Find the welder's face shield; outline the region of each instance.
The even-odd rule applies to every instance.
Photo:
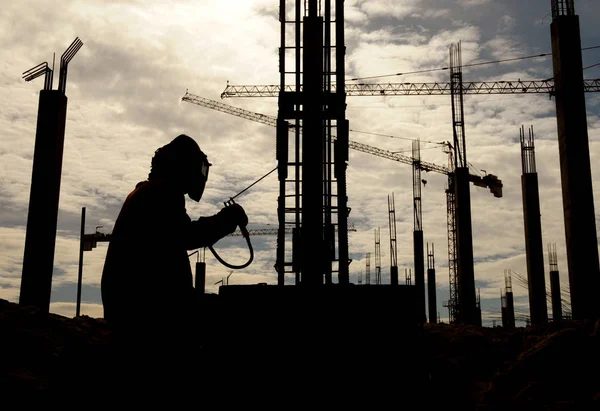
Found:
[[[203,194],[206,184],[208,178],[209,170],[211,165],[205,156],[199,162],[195,162],[193,166],[192,174],[190,183],[190,187],[188,191],[188,195],[193,201],[199,202]]]

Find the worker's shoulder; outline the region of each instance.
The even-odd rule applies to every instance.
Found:
[[[177,186],[167,180],[159,179],[157,180],[148,180],[137,183],[135,189],[132,193],[135,197],[148,199],[149,197],[153,198],[153,202],[176,204],[176,205],[185,204],[185,197],[177,187]]]

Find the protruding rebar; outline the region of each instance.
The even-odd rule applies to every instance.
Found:
[[[529,174],[536,173],[535,151],[533,126],[530,126],[529,131],[529,135],[527,139],[526,138],[524,129],[523,125],[520,130],[520,137],[522,153],[522,168],[523,174]]]
[[[510,270],[505,270],[505,284],[506,292],[512,292],[512,270],[508,269]]]
[[[514,297],[512,287],[512,270],[508,269],[509,270],[505,270],[505,281],[506,293],[505,291],[506,299],[506,327],[511,328],[515,328],[515,320]]]
[[[65,94],[66,90],[67,73],[68,65],[71,60],[83,45],[83,42],[77,37],[66,50],[61,57],[60,68],[59,83],[58,90]]]
[[[558,261],[557,257],[556,244],[554,243],[555,244],[550,244],[548,245],[549,257],[548,256],[549,260],[550,271],[558,271]]]
[[[561,322],[563,314],[561,291],[556,246],[556,244],[549,244],[548,248],[549,253],[548,256],[550,268],[551,303],[552,309],[553,322]]]
[[[560,16],[570,16],[575,15],[574,0],[552,0],[552,14],[553,18]]]
[[[28,82],[45,74],[44,90],[51,90],[52,87],[53,71],[54,70],[50,69],[47,62],[43,62],[36,66],[24,72],[23,71],[23,76],[24,80]]]

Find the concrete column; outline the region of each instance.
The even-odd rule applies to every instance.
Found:
[[[528,282],[528,290],[531,321],[532,325],[537,325],[546,324],[548,320],[543,252],[541,223],[540,216],[540,206],[538,182],[538,177],[537,173],[526,173],[522,175],[522,194],[525,238]]]
[[[469,171],[467,167],[461,167],[455,169],[455,195],[456,207],[455,212],[456,218],[456,223],[458,282],[459,308],[460,324],[477,325],[477,320],[474,269],[472,232],[470,194],[469,179]]]
[[[66,118],[67,98],[63,92],[58,90],[41,90],[40,93],[34,154],[23,264],[19,304],[35,306],[45,312],[49,312],[57,225]]]
[[[589,319],[597,319],[600,315],[600,301],[597,296],[600,284],[600,271],[598,257],[598,248],[593,193],[583,79],[579,18],[571,7],[562,9],[553,9],[554,14],[551,31],[558,137],[562,185],[565,231],[572,314],[574,320]]]

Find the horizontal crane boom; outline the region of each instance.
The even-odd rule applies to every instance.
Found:
[[[435,82],[433,83],[362,83],[346,84],[346,96],[386,96],[409,95],[450,95],[450,82]],[[518,80],[516,81],[469,82],[463,82],[463,94],[554,94],[554,80],[536,80],[524,81]],[[278,97],[282,90],[279,85],[228,85],[222,93],[220,98],[243,97]],[[600,92],[600,79],[584,79],[584,92]],[[283,92],[292,94],[296,93],[295,86],[285,86]],[[332,91],[335,91],[335,84],[332,84]]]

